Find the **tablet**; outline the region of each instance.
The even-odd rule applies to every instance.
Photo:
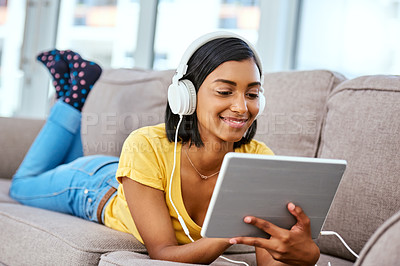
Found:
[[[345,160],[281,156],[262,155],[238,153],[226,153],[221,168],[206,215],[201,232],[202,237],[219,238],[228,238],[240,236],[269,237],[266,233],[252,225],[244,223],[243,218],[249,215],[264,219],[280,227],[289,229],[297,222],[287,209],[287,205],[290,201],[301,207],[310,219],[312,236],[313,240],[317,238],[321,230],[347,164]]]

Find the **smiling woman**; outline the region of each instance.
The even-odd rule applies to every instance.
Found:
[[[125,143],[125,152],[121,156],[117,177],[121,180],[125,198],[116,200],[113,204],[125,200],[133,219],[134,225],[130,224],[135,231],[134,235],[143,241],[151,257],[157,259],[196,263],[210,263],[222,253],[228,246],[239,242],[256,246],[258,265],[265,265],[279,261],[306,265],[315,263],[319,256],[319,250],[311,238],[308,218],[299,207],[289,204],[288,211],[297,218],[298,222],[291,230],[277,229],[274,234],[274,249],[269,246],[267,239],[231,239],[201,239],[199,230],[202,226],[223,158],[227,152],[237,152],[267,154],[273,154],[271,150],[262,143],[252,139],[255,133],[257,116],[264,108],[261,80],[262,68],[257,53],[240,37],[230,34],[220,33],[220,37],[214,38],[216,34],[208,35],[209,40],[196,49],[193,43],[185,52],[169,90],[169,100],[173,99],[166,108],[165,130],[170,143],[175,142],[175,147],[161,144],[167,141],[165,137],[154,131],[155,127],[149,127],[146,131],[152,130],[151,136],[138,132],[132,134]],[[136,142],[147,142],[151,151],[143,161],[139,158],[143,153],[129,152]],[[187,104],[179,103],[187,109],[176,108],[177,102],[170,90],[176,90],[175,93],[188,93]],[[247,217],[244,221],[257,226],[265,221],[252,217]],[[159,169],[155,172],[148,175],[139,167],[150,164],[150,169]],[[147,161],[148,157],[153,157],[157,163]],[[195,110],[190,110],[194,107],[190,97],[196,101]],[[186,60],[187,54],[192,52],[190,59]],[[150,220],[154,226],[147,226]],[[164,127],[156,129],[164,131]],[[181,156],[183,150],[186,156]],[[135,158],[134,162],[128,158]]]
[[[269,239],[241,238],[227,239],[201,238],[200,232],[224,156],[229,152],[235,152],[272,155],[272,151],[263,143],[252,139],[256,131],[257,116],[264,110],[264,99],[262,86],[262,67],[257,53],[248,42],[239,36],[223,31],[202,36],[185,54],[169,89],[165,123],[136,130],[129,135],[124,144],[120,158],[99,155],[93,156],[83,156],[80,136],[81,108],[74,108],[62,95],[51,111],[47,122],[35,141],[13,179],[10,191],[12,197],[24,204],[67,213],[131,234],[145,245],[151,259],[203,264],[211,263],[233,244],[242,243],[256,247],[258,265],[267,265],[281,262],[305,265],[315,264],[319,256],[319,250],[311,238],[309,220],[300,207],[289,204],[287,209],[298,221],[290,230],[283,229],[255,217],[244,217],[244,222],[263,228],[267,225],[273,238]],[[176,95],[179,91],[188,96],[176,101],[181,95]],[[68,53],[59,60],[69,60]],[[177,102],[185,108],[176,107]],[[84,73],[86,77],[93,73]]]

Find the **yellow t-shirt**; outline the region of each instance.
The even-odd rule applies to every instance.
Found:
[[[120,184],[118,188],[118,194],[110,201],[105,210],[105,225],[116,230],[133,234],[139,241],[144,243],[135,225],[127,204],[120,178],[124,176],[128,177],[144,185],[163,191],[165,195],[165,200],[168,207],[178,243],[183,244],[191,242],[184,232],[178,220],[177,215],[172,206],[169,200],[169,193],[170,177],[173,169],[174,147],[174,143],[168,141],[165,130],[165,124],[160,124],[155,126],[145,127],[132,132],[124,143],[121,154],[118,168],[116,176]],[[192,220],[185,209],[181,191],[180,168],[176,167],[173,179],[172,188],[172,199],[175,205],[186,224],[193,239],[196,240],[201,238],[200,233],[201,227]],[[253,140],[248,144],[243,145],[234,152],[274,155],[273,153],[264,143]],[[177,143],[176,165],[180,167],[181,154],[181,143]]]

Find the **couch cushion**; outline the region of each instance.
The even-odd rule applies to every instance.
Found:
[[[320,70],[313,71],[303,71],[270,73],[265,75],[264,84],[266,103],[266,108],[263,114],[258,119],[258,125],[257,134],[255,138],[264,142],[278,155],[289,155],[298,156],[315,157],[317,150],[322,122],[326,106],[326,100],[328,95],[335,86],[346,79],[341,75],[335,72]]]
[[[0,179],[0,203],[17,203],[18,205],[18,202],[17,202],[11,198],[10,199],[9,192],[9,188],[12,180]]]
[[[400,212],[398,212],[385,222],[373,235],[368,241],[360,254],[360,258],[356,261],[356,266],[394,265],[398,265],[400,261]]]
[[[167,100],[167,89],[170,84],[174,71],[149,71],[134,69],[106,69],[96,83],[85,104],[82,113],[82,130],[81,130],[83,146],[85,155],[100,154],[119,156],[123,143],[128,135],[134,130],[144,126],[153,125],[164,122],[164,116]]]
[[[350,266],[355,264],[351,261],[350,261],[324,254],[321,254],[319,259],[316,265],[321,266],[330,266],[328,265],[337,266]]]
[[[335,231],[340,234],[353,250],[358,253],[376,229],[387,219],[400,209],[400,137],[400,121],[399,117],[400,109],[400,76],[366,76],[344,82],[333,91],[328,101],[328,109],[322,133],[319,157],[345,159],[348,165],[323,229]],[[322,252],[348,259],[355,260],[335,236],[322,236],[317,240]]]
[[[42,120],[15,118],[8,118],[0,117],[0,145],[1,149],[0,158],[0,178],[11,179],[20,164],[33,141],[43,125],[44,121]]]
[[[9,187],[11,180],[0,180],[0,234],[2,237],[2,243],[0,246],[0,265],[3,263],[10,265],[15,264],[27,264],[31,265],[44,263],[49,264],[63,264],[74,265],[97,264],[102,253],[119,250],[117,251],[121,252],[109,257],[114,261],[116,257],[118,261],[124,262],[139,258],[148,260],[147,256],[138,254],[133,252],[148,253],[143,245],[130,235],[113,230],[101,225],[83,220],[72,216],[21,205],[8,196]],[[233,245],[226,252],[228,257],[233,258],[244,258],[248,261],[252,261],[254,251],[253,247],[242,245]],[[125,255],[121,257],[126,258],[125,254],[129,254],[129,260],[122,259],[119,254]],[[59,252],[67,252],[69,256],[60,255]],[[24,251],[24,255],[18,255],[22,248]],[[35,244],[37,239],[41,239],[40,244]],[[128,250],[131,252],[124,252],[120,250]],[[1,203],[14,203],[14,205],[6,204]],[[25,241],[15,241],[15,239],[23,240]],[[105,260],[110,262],[110,258]]]
[[[116,252],[112,252],[107,254],[103,254],[100,261],[99,266],[111,266],[118,265],[125,266],[136,265],[140,266],[145,265],[178,265],[193,265],[195,264],[180,263],[164,261],[156,260],[150,260],[148,255],[125,251],[118,251]],[[256,265],[255,256],[254,252],[249,254],[231,255],[223,255],[230,259],[240,261],[244,261],[251,265]],[[219,266],[238,265],[227,261],[221,258],[219,258],[209,265]]]
[[[140,252],[146,252],[145,247],[131,235],[113,230],[99,224],[91,222],[72,216],[16,204],[0,203],[0,233],[1,237],[0,254],[0,262],[9,265],[97,265],[100,260],[100,255],[108,252],[120,250],[126,250]]]
[[[174,71],[147,71],[135,69],[105,69],[88,98],[83,110],[82,129],[82,136],[85,155],[102,154],[119,156],[122,144],[131,131],[140,127],[163,122],[167,96],[167,89]],[[267,106],[264,114],[259,117],[259,124],[256,138],[267,143],[277,154],[309,156],[313,157],[316,153],[323,113],[325,109],[325,101],[328,94],[338,83],[342,82],[345,78],[337,73],[322,70],[310,71],[283,72],[266,74],[264,83]]]

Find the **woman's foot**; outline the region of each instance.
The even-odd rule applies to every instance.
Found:
[[[71,89],[65,94],[64,101],[74,107],[80,111],[82,108],[90,91],[95,83],[101,75],[102,71],[101,67],[97,64],[83,59],[79,54],[74,52],[70,50],[62,51],[62,55],[65,62],[67,62],[70,72],[69,71],[71,82]]]
[[[37,56],[37,60],[43,64],[49,71],[52,76],[53,80],[53,84],[56,90],[56,97],[57,99],[65,95],[70,89],[70,71],[67,63],[63,59],[60,51],[56,49],[44,52],[42,52]]]

